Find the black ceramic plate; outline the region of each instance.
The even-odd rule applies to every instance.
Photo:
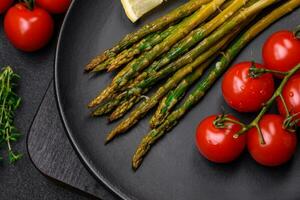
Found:
[[[300,152],[298,152],[293,160],[280,168],[266,168],[256,164],[247,153],[243,154],[240,159],[230,165],[215,165],[205,160],[198,152],[194,144],[195,129],[199,121],[206,116],[215,113],[220,113],[223,106],[229,112],[239,115],[227,107],[222,98],[220,90],[220,81],[214,86],[202,101],[182,120],[180,124],[158,143],[148,155],[140,169],[136,173],[131,170],[131,158],[142,137],[148,132],[148,116],[124,136],[118,138],[106,147],[103,143],[106,135],[116,124],[108,125],[105,118],[93,119],[89,117],[89,111],[86,107],[88,101],[107,85],[112,78],[112,74],[103,74],[96,77],[83,73],[83,66],[94,56],[113,45],[125,34],[134,30],[148,21],[166,12],[172,8],[184,2],[184,0],[178,0],[168,1],[165,6],[157,10],[137,25],[131,24],[126,17],[118,0],[78,1],[74,2],[66,18],[61,34],[57,52],[55,78],[57,96],[60,112],[70,139],[79,155],[88,168],[99,180],[104,182],[108,187],[124,199],[162,200],[231,199],[292,199],[300,199]],[[236,61],[251,60],[261,61],[261,47],[267,36],[276,30],[285,29],[291,29],[300,22],[300,9],[282,19],[254,40],[241,54]],[[246,121],[255,115],[242,116]]]

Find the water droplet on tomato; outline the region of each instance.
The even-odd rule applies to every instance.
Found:
[[[262,95],[265,95],[266,93],[266,91],[264,90],[260,90],[260,92],[258,92]]]

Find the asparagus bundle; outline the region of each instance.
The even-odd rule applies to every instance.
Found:
[[[155,94],[145,101],[140,104],[130,115],[127,119],[122,122],[113,130],[109,133],[106,139],[106,143],[110,141],[119,134],[123,133],[131,127],[136,123],[152,108],[159,102],[159,100],[178,84],[181,80],[189,74],[193,72],[198,66],[216,54],[231,38],[234,33],[227,36],[221,41],[208,51],[197,58],[194,62],[179,70],[170,78],[167,81],[167,82],[156,91]]]
[[[223,4],[225,0],[213,0],[212,2],[204,6],[200,9],[190,16],[184,19],[172,32],[167,38],[157,45],[152,49],[150,51],[146,52],[138,58],[133,60],[124,68],[123,68],[113,80],[111,84],[98,95],[95,99],[90,102],[89,107],[94,107],[100,104],[104,100],[106,99],[117,90],[127,84],[130,79],[134,77],[151,63],[159,56],[161,55],[177,42],[184,37],[191,31],[209,17],[213,13],[217,10],[219,6]]]
[[[147,92],[149,87],[154,83],[148,82],[150,84],[146,84],[142,87],[138,88],[139,92],[135,90],[135,95],[129,97],[129,100],[117,107],[114,111],[109,117],[109,121],[113,121],[120,118],[121,117],[131,108],[144,97],[142,94]],[[229,38],[225,38],[224,40],[213,47],[209,51],[198,57],[193,63],[188,66],[187,67],[193,68],[198,66],[207,60],[217,52],[225,45],[223,44],[229,40]],[[204,69],[208,66],[205,65],[201,66],[202,71],[206,70]],[[158,75],[155,77],[163,77],[159,75]],[[181,78],[183,78],[185,74],[184,75],[183,73]],[[162,73],[166,72],[162,69]],[[165,87],[165,92],[167,92],[167,90]],[[178,72],[182,72],[184,70],[182,70]],[[160,94],[164,96],[164,93]],[[147,101],[150,98],[146,98]],[[171,80],[174,76],[170,78]],[[137,92],[138,93],[140,94],[138,96]],[[180,77],[179,80],[177,81],[180,81]],[[127,95],[127,91],[126,94],[124,95]],[[158,80],[158,79],[159,78],[155,79]]]
[[[238,15],[234,17],[229,21],[224,24],[218,29],[208,37],[198,44],[195,48],[179,59],[175,62],[170,64],[173,67],[179,66],[179,68],[185,65],[190,63],[213,44],[223,37],[248,18],[256,14],[265,8],[271,5],[277,1],[275,0],[261,0],[249,7],[241,11]],[[161,87],[157,91],[151,98],[141,104],[130,114],[128,118],[123,121],[113,130],[109,133],[107,137],[107,141],[109,141],[118,135],[126,131],[131,127],[137,123],[149,110],[153,108],[164,95],[176,86],[183,77],[179,75],[181,71],[181,70],[175,73],[175,79],[169,79],[169,81]],[[133,91],[131,88],[130,92],[142,91],[138,89],[137,91],[135,87]],[[188,68],[183,67],[182,70],[189,70],[189,66]],[[146,82],[142,84],[148,85],[150,83],[146,81]]]
[[[109,121],[113,121],[123,116],[127,111],[144,97],[142,94],[146,93],[149,90],[150,86],[157,82],[164,77],[174,71],[176,71],[176,68],[172,67],[173,68],[167,68],[163,69],[156,74],[152,75],[152,77],[144,81],[136,87],[117,96],[115,100],[122,97],[129,98],[126,102],[117,107],[114,111],[109,117]],[[236,30],[222,41],[216,45],[214,46],[205,53],[199,56],[194,62],[187,66],[187,68],[192,67],[197,67],[219,51],[229,39],[231,35],[235,35],[239,30],[240,32],[240,28]],[[195,75],[199,75],[200,77],[200,71],[204,72],[203,71],[207,68],[203,66],[199,71],[197,70],[195,71]],[[183,79],[182,82],[191,81],[193,81],[189,79]],[[192,79],[195,81],[196,77]],[[132,96],[129,95],[134,95]]]
[[[247,43],[248,43],[261,32],[275,21],[300,6],[300,0],[290,0],[279,7],[263,18],[255,24],[247,31],[236,41],[229,48],[211,70],[209,74],[199,83],[194,91],[188,96],[186,100],[177,110],[173,111],[161,125],[155,129],[151,131],[143,138],[134,155],[132,161],[132,166],[135,170],[139,167],[144,157],[149,151],[151,147],[157,140],[163,136],[175,126],[179,121],[195,104],[199,102],[206,92],[221,75],[227,68],[232,60],[234,59]]]
[[[135,32],[131,33],[127,35],[114,47],[106,51],[95,58],[86,66],[85,70],[89,71],[93,69],[93,68],[109,58],[113,57],[120,52],[128,47],[132,45],[136,42],[140,40],[145,36],[151,33],[153,33],[157,31],[162,29],[168,25],[189,15],[200,8],[203,5],[211,1],[212,0],[192,0],[181,6],[172,11],[166,15],[162,17],[157,19],[151,23],[148,24],[144,26],[140,29]]]

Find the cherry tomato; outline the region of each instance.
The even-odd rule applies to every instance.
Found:
[[[292,76],[286,84],[284,88],[283,87],[282,95],[285,102],[288,110],[292,115],[300,112],[300,74],[295,74],[297,75]],[[279,98],[277,98],[277,103],[278,109],[280,113],[283,117],[287,117],[287,113],[281,99]],[[300,115],[294,118],[295,120],[300,119]],[[298,123],[298,126],[300,126],[300,123]]]
[[[0,14],[4,13],[9,7],[13,4],[14,0],[1,0],[0,3]]]
[[[265,43],[263,47],[263,58],[265,66],[270,69],[285,72],[289,71],[291,69],[300,63],[300,40],[296,38],[292,32],[288,31],[279,31],[270,36]]]
[[[264,74],[257,78],[253,78],[249,77],[249,71],[250,67],[254,64],[258,68],[262,68],[263,66],[259,64],[248,62],[243,62],[238,64],[237,64],[230,68],[225,75],[222,84],[222,88],[223,96],[228,105],[234,109],[241,112],[254,112],[259,110],[263,105],[272,95],[274,91],[274,82],[272,74]]]
[[[4,30],[8,38],[13,45],[17,48],[24,51],[30,52],[35,51],[45,46],[48,42],[53,34],[54,24],[52,17],[43,9],[36,7],[31,10],[28,9],[24,3],[19,3],[9,9],[5,16],[4,21]]]
[[[35,3],[39,6],[45,9],[51,13],[56,14],[58,14],[65,13],[68,9],[71,3],[71,0],[35,0]]]
[[[243,151],[246,145],[246,137],[242,136],[236,139],[233,138],[233,135],[238,132],[241,128],[241,126],[237,124],[230,122],[224,122],[228,126],[225,128],[216,128],[213,123],[217,116],[216,114],[212,116],[208,117],[201,122],[198,126],[196,136],[196,144],[200,152],[204,157],[213,162],[220,163],[227,163],[232,161],[238,157]],[[228,117],[232,119],[237,120],[235,117],[228,115]]]
[[[283,164],[291,159],[291,158],[295,152],[297,143],[297,139],[296,134],[283,129],[283,125],[284,119],[281,115],[269,114],[264,116],[263,116],[259,123],[260,128],[266,144],[261,144],[258,133],[257,128],[252,128],[247,134],[247,146],[250,153],[254,160],[263,165],[268,166],[277,166]]]

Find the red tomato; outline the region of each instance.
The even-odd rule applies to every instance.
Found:
[[[233,135],[238,132],[241,128],[241,126],[237,124],[230,122],[225,122],[228,127],[224,128],[216,128],[213,123],[217,116],[216,114],[212,116],[208,117],[201,122],[198,126],[196,136],[196,144],[200,152],[204,157],[213,162],[220,163],[225,163],[230,162],[237,158],[243,151],[245,147],[246,143],[246,137],[243,135],[234,140]],[[227,116],[232,119],[237,120],[234,116]]]
[[[222,84],[222,90],[225,101],[234,109],[241,112],[254,112],[259,110],[263,105],[272,95],[274,91],[274,82],[272,74],[264,74],[257,78],[253,78],[249,77],[249,70],[253,63],[249,62],[243,62],[238,64],[237,64],[230,68],[225,75]],[[259,64],[254,64],[258,68],[262,68],[263,66]]]
[[[4,30],[8,38],[13,45],[17,48],[24,51],[31,52],[39,49],[45,46],[48,42],[53,34],[54,24],[52,17],[43,9],[36,7],[32,10],[28,9],[24,3],[19,3],[9,9],[4,19]]]
[[[286,72],[288,71],[300,63],[300,40],[296,38],[292,32],[288,31],[279,31],[270,36],[265,43],[263,47],[263,58],[265,66],[270,69],[275,70]]]
[[[0,3],[0,14],[4,13],[9,7],[13,4],[14,0],[1,0]]]
[[[300,74],[297,74],[292,77],[289,80],[286,84],[284,88],[283,87],[282,95],[284,99],[288,109],[290,112],[290,114],[295,114],[300,112]],[[277,100],[278,109],[280,113],[283,117],[286,117],[286,113],[287,114],[281,99],[279,97]],[[295,119],[300,119],[300,114],[297,118],[296,116]],[[298,126],[300,126],[300,122],[299,121]]]
[[[295,152],[297,143],[297,139],[296,134],[283,129],[284,118],[279,115],[270,114],[263,116],[259,124],[266,144],[261,144],[259,138],[258,132],[256,128],[252,128],[247,134],[247,146],[250,153],[254,160],[263,165],[268,166],[277,166],[282,164],[286,162],[291,159],[291,158]]]
[[[65,13],[68,9],[71,3],[71,0],[35,0],[35,3],[39,6],[54,14],[58,14]]]

